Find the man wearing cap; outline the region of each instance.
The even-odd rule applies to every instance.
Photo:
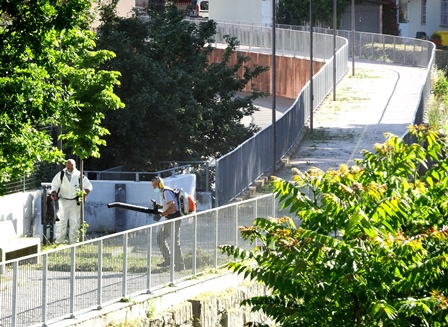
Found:
[[[179,209],[179,204],[174,193],[173,189],[165,186],[162,178],[158,176],[152,179],[152,185],[156,193],[162,193],[162,211],[160,215],[168,220],[182,216],[181,215]],[[166,240],[171,236],[171,224],[164,224],[159,231],[157,235],[157,241],[164,260],[162,263],[158,264],[159,267],[168,267],[170,264],[170,251]],[[180,245],[180,228],[181,220],[177,220],[175,223],[175,246],[174,250],[175,260],[175,271],[180,271],[184,269],[184,263]],[[159,207],[153,198],[152,201],[154,208]]]

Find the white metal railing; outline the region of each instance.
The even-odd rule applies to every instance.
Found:
[[[371,33],[356,32],[353,39],[353,31],[337,30],[338,39],[346,40],[337,46],[336,63],[337,81],[341,78],[347,70],[349,55],[356,59],[426,68],[427,77],[422,89],[419,103],[416,103],[414,123],[421,123],[423,119],[423,110],[431,88],[430,73],[434,63],[435,47],[433,43],[424,40]],[[216,206],[226,203],[234,198],[244,190],[256,179],[272,170],[272,136],[272,126],[268,126],[231,152],[216,160],[216,188],[215,192]],[[309,89],[309,83],[300,91],[294,104],[276,123],[284,127],[276,129],[276,145],[275,162],[279,162],[281,158],[292,145],[302,131],[310,117],[311,110],[315,110],[325,98],[332,89],[332,69],[333,61],[332,42],[333,29],[314,28],[314,48],[315,58],[323,60],[327,63],[313,78],[313,109],[310,108]],[[252,51],[270,51],[272,35],[272,27],[262,25],[239,25],[226,22],[218,22],[218,43],[225,34],[233,35]],[[286,55],[309,57],[309,26],[278,25],[276,37],[276,53]],[[242,167],[241,171],[235,171],[235,167]]]
[[[88,170],[84,171],[87,176],[96,180],[125,180],[138,181],[150,181],[156,176],[163,177],[167,177],[182,174],[190,174],[191,165],[187,164],[162,170],[151,172],[140,172],[128,171],[114,170],[92,171]]]
[[[149,293],[170,283],[185,279],[203,272],[210,268],[217,268],[227,263],[231,259],[218,251],[218,245],[231,244],[245,248],[246,244],[240,235],[238,225],[252,225],[255,217],[274,217],[276,208],[274,195],[270,194],[264,196],[191,215],[98,238],[18,259],[5,262],[5,273],[0,276],[0,326],[7,327],[42,325],[68,318],[74,318],[80,313],[99,309],[110,303],[145,292]],[[156,239],[156,235],[161,226],[167,224],[174,231],[174,222],[181,219],[180,241],[186,268],[176,272],[173,265],[165,270],[156,266],[163,260]],[[170,240],[172,249],[174,240]],[[172,255],[171,263],[176,259]]]

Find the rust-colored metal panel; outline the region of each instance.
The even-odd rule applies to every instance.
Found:
[[[309,60],[300,58],[281,56],[277,56],[276,61],[277,74],[276,79],[276,90],[277,96],[294,99],[308,81],[310,73],[310,65]],[[267,66],[271,68],[271,54],[244,52],[237,51],[238,55],[248,56],[252,58],[246,65],[252,68],[256,65],[263,66]],[[252,81],[259,90],[265,91],[270,93],[272,89],[271,83],[272,79],[271,76],[272,72],[270,70],[263,73]],[[225,49],[214,49],[209,58],[210,62],[220,62]],[[313,67],[315,75],[322,67],[325,63],[315,61]],[[236,54],[233,54],[229,61],[231,65],[235,64],[237,59]],[[250,91],[252,86],[248,83],[243,91]],[[237,72],[242,76],[244,70],[242,68]]]

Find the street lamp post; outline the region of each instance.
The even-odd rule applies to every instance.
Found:
[[[272,65],[271,80],[272,86],[271,84],[272,92],[272,175],[275,175],[276,165],[276,0],[272,0]]]
[[[336,84],[337,80],[336,75],[336,52],[337,48],[336,41],[337,18],[337,0],[333,0],[333,101],[336,101]]]
[[[352,76],[356,75],[355,74],[355,1],[353,0],[351,0],[351,16],[352,34]]]
[[[313,102],[314,98],[313,87],[313,11],[312,0],[310,0],[310,7],[309,5],[310,13],[309,12],[310,20],[310,133],[314,132],[313,131]]]

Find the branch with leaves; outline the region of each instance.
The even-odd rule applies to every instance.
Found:
[[[445,189],[448,182],[448,159],[445,152],[446,138],[435,130],[423,126],[410,126],[409,130],[416,142],[409,145],[396,135],[386,134],[385,143],[375,145],[375,152],[363,151],[363,156],[352,168],[342,164],[339,169],[324,172],[314,167],[305,172],[295,171],[292,182],[275,178],[273,184],[274,192],[282,207],[300,221],[300,227],[296,227],[293,219],[288,217],[269,219],[257,218],[252,226],[240,227],[241,235],[248,243],[258,245],[249,251],[230,246],[221,246],[222,252],[234,257],[235,261],[229,264],[230,269],[251,279],[260,281],[272,291],[271,295],[248,299],[243,303],[251,305],[254,311],[261,310],[283,326],[448,326],[447,292],[448,286],[448,239],[447,214],[448,194]]]

